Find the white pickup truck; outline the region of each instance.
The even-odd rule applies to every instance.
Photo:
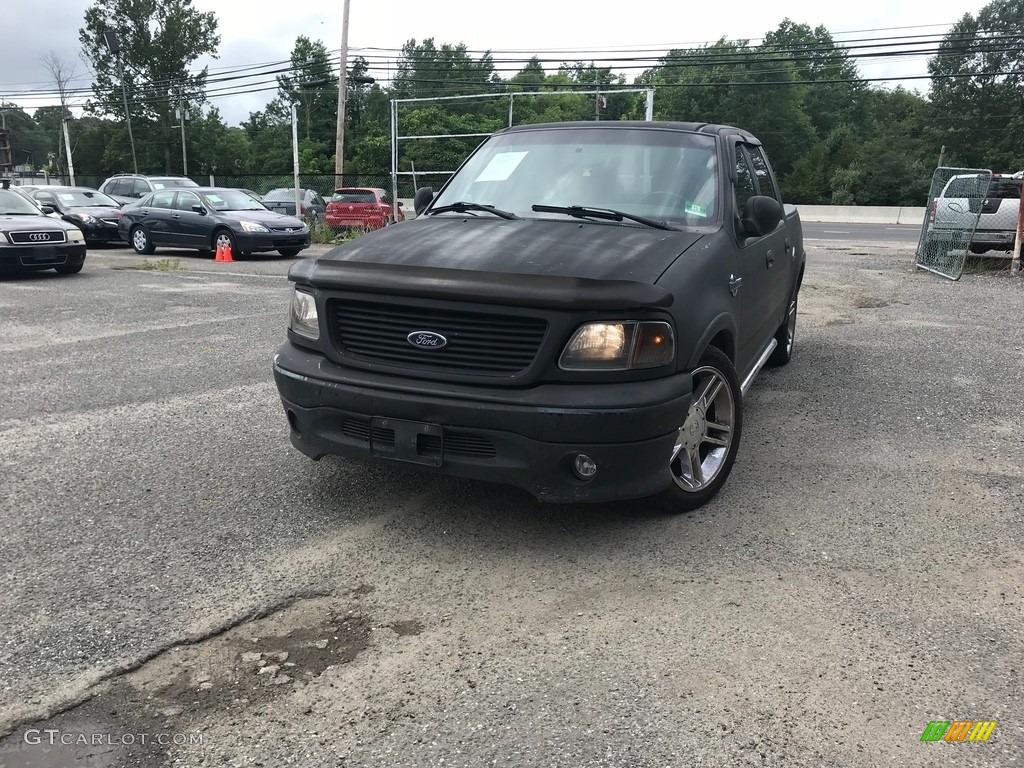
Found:
[[[1011,175],[993,174],[986,188],[986,175],[972,174],[960,174],[952,176],[932,204],[931,221],[935,229],[975,230],[969,246],[971,252],[980,254],[990,251],[1009,251],[1013,249],[1020,208],[1021,194],[1024,171]]]

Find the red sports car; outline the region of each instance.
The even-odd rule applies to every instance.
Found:
[[[396,217],[389,194],[383,189],[350,187],[337,189],[328,203],[325,216],[327,225],[336,230],[352,228],[378,229],[398,221],[404,221],[404,215],[399,201]]]

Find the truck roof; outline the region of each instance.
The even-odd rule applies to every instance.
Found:
[[[560,129],[593,129],[616,130],[633,129],[668,130],[715,135],[739,135],[747,142],[757,145],[762,144],[757,138],[747,131],[734,126],[701,122],[663,121],[574,121],[551,123],[526,124],[509,127],[495,133],[511,133],[537,130]]]

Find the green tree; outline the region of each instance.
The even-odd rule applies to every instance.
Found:
[[[974,17],[968,12],[952,28],[929,63],[933,116],[938,140],[949,148],[949,156],[968,166],[992,168],[995,172],[1024,169],[1024,36],[1024,0],[993,0]]]
[[[179,149],[174,140],[174,110],[183,100],[190,104],[204,104],[207,69],[192,73],[188,67],[202,55],[214,55],[220,41],[215,13],[195,11],[190,0],[95,0],[86,11],[79,37],[84,55],[94,70],[93,98],[87,106],[93,114],[113,116],[123,122],[125,118],[121,95],[121,81],[115,57],[108,51],[103,32],[109,28],[118,34],[124,68],[124,82],[135,135],[140,169],[162,169],[170,173],[172,150]],[[118,154],[123,166],[125,143]]]

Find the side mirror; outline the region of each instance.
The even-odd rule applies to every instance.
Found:
[[[201,205],[197,204],[192,206],[192,211],[199,214],[204,215],[207,213],[206,209]]]
[[[55,213],[55,208],[50,205],[41,205],[41,210],[43,214],[49,215]]]
[[[414,198],[414,209],[417,216],[419,216],[433,200],[434,196],[432,187],[423,187],[416,190]]]
[[[741,218],[741,234],[745,237],[761,237],[774,231],[783,218],[784,212],[781,204],[775,198],[764,196],[753,196],[745,203]]]

